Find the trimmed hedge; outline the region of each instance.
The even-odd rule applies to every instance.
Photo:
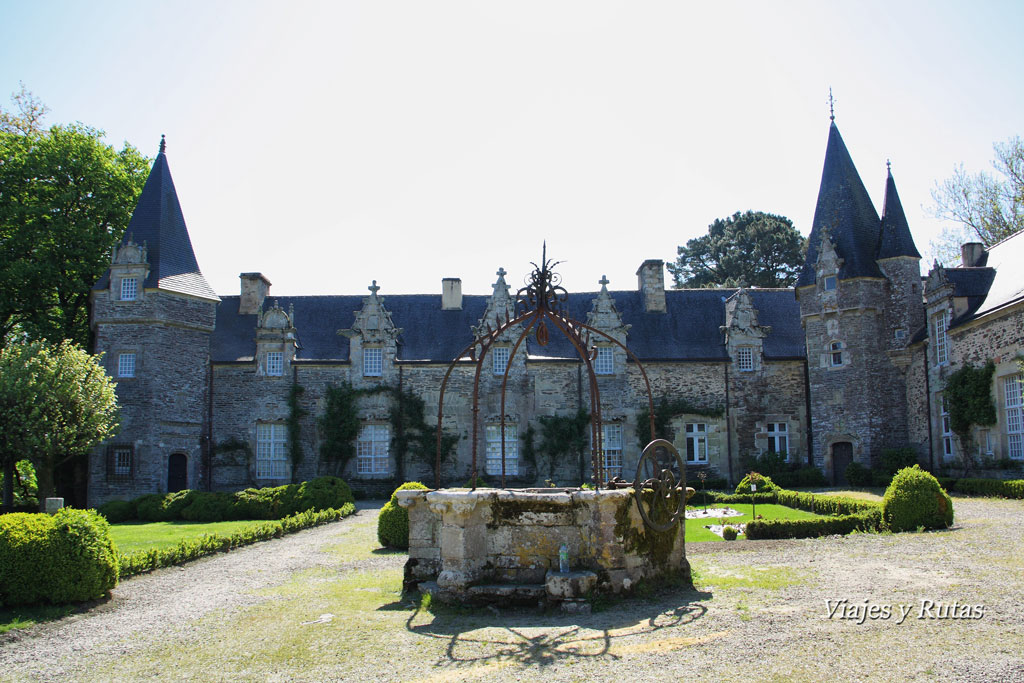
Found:
[[[326,476],[306,482],[275,487],[251,488],[233,493],[186,490],[165,494],[148,494],[130,501],[111,501],[100,506],[98,511],[113,523],[136,519],[153,522],[184,520],[206,522],[252,519],[276,520],[285,518],[307,510],[323,510],[341,507],[347,503],[354,504],[354,497],[348,485],[341,478]]]
[[[118,554],[121,579],[156,569],[178,565],[204,556],[237,548],[311,527],[338,520],[355,512],[354,504],[350,502],[342,505],[340,509],[332,508],[320,511],[308,510],[277,521],[272,521],[228,535],[204,535],[197,539],[183,540],[174,548],[145,550],[127,554]]]
[[[934,476],[915,465],[901,470],[895,475],[883,498],[882,509],[886,527],[896,532],[913,530],[922,527],[926,529],[936,529],[949,527],[953,521],[954,514],[952,501]]]
[[[382,546],[407,550],[409,546],[409,524],[408,511],[398,504],[396,492],[404,490],[428,490],[427,486],[419,482],[408,482],[398,487],[392,494],[389,501],[384,505],[379,514],[377,532],[378,539]]]
[[[109,523],[95,511],[66,508],[53,515],[38,513],[16,513],[0,516],[0,605],[16,605],[46,603],[61,604],[84,601],[103,597],[116,585],[118,578],[118,562],[115,548],[109,534]]]
[[[766,539],[813,538],[830,535],[845,535],[855,531],[874,531],[879,529],[882,517],[880,507],[857,514],[840,515],[808,520],[754,520],[746,524],[746,537],[751,540]]]
[[[939,477],[937,481],[947,492],[955,492],[970,495],[1016,499],[1024,499],[1024,480],[1004,480],[973,478],[956,479]]]

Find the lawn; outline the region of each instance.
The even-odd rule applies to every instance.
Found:
[[[766,519],[810,519],[822,517],[816,514],[775,504],[761,504],[756,506],[758,515]],[[721,537],[704,528],[705,525],[720,523],[714,518],[697,518],[686,520],[686,542],[715,541],[724,541]],[[741,504],[715,505],[709,504],[709,509],[716,507],[727,507],[743,513],[741,516],[727,517],[725,523],[730,524],[748,523],[752,518],[752,504]],[[703,506],[689,506],[688,509],[703,509]],[[738,539],[744,539],[745,535],[740,535]]]
[[[241,530],[267,523],[265,520],[245,520],[207,523],[179,521],[167,522],[130,522],[111,525],[111,536],[119,552],[127,554],[143,550],[172,548],[181,541],[200,537],[204,535],[217,535],[228,536]]]

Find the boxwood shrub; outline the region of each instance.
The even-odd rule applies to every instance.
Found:
[[[946,528],[952,524],[954,515],[953,505],[949,496],[942,488],[934,476],[916,466],[905,468],[896,473],[883,498],[882,508],[884,521],[888,528],[896,532],[913,530],[922,527],[926,529]]]
[[[377,531],[378,539],[382,546],[407,550],[409,546],[409,524],[408,511],[399,505],[396,495],[398,491],[407,490],[425,490],[429,487],[419,482],[408,482],[398,487],[392,494],[389,501],[384,505],[379,514]]]
[[[746,537],[751,540],[764,539],[812,538],[830,535],[845,535],[855,531],[873,531],[879,528],[881,521],[881,509],[876,505],[873,509],[855,514],[839,515],[807,520],[754,520],[746,524]]]
[[[64,508],[54,515],[25,513],[16,513],[0,516],[0,604],[5,606],[42,603],[60,604],[90,600],[103,597],[116,585],[118,578],[117,552],[109,535],[109,523],[95,511]]]
[[[133,520],[137,518],[137,509],[133,501],[116,500],[112,500],[98,507],[96,510],[112,524]]]
[[[756,493],[769,493],[774,491],[778,488],[770,478],[755,472],[750,472],[740,481],[735,490],[736,494],[751,494],[751,484],[754,483],[758,486]]]
[[[1024,480],[1004,480],[973,478],[956,479],[944,478],[938,478],[939,484],[948,491],[953,491],[969,495],[1018,499],[1024,499]]]

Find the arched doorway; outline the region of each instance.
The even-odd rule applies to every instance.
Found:
[[[175,453],[169,456],[168,464],[167,491],[171,493],[183,490],[187,488],[187,456],[181,453]]]
[[[853,448],[852,443],[845,441],[833,443],[831,447],[832,451],[832,473],[833,485],[838,486],[843,486],[848,484],[846,477],[846,468],[853,460]]]

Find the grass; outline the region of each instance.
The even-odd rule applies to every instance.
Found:
[[[757,514],[766,519],[811,519],[823,517],[812,513],[775,504],[762,504],[757,506]],[[716,518],[686,519],[686,542],[715,541],[725,540],[704,527],[706,525],[719,523]],[[752,504],[729,504],[718,507],[728,507],[744,514],[740,516],[724,518],[726,524],[739,524],[748,522],[752,520]],[[692,509],[703,509],[703,506],[689,508]],[[741,535],[737,538],[744,539],[745,535]],[[715,506],[709,505],[709,509]]]
[[[121,553],[128,554],[143,550],[172,548],[182,541],[213,534],[228,536],[237,531],[264,524],[266,520],[244,520],[207,523],[178,521],[168,522],[130,522],[111,525],[111,536],[117,548]]]
[[[0,608],[0,634],[14,630],[27,628],[36,624],[63,618],[74,612],[77,607],[73,605],[45,605],[41,606],[21,606],[9,608]]]

